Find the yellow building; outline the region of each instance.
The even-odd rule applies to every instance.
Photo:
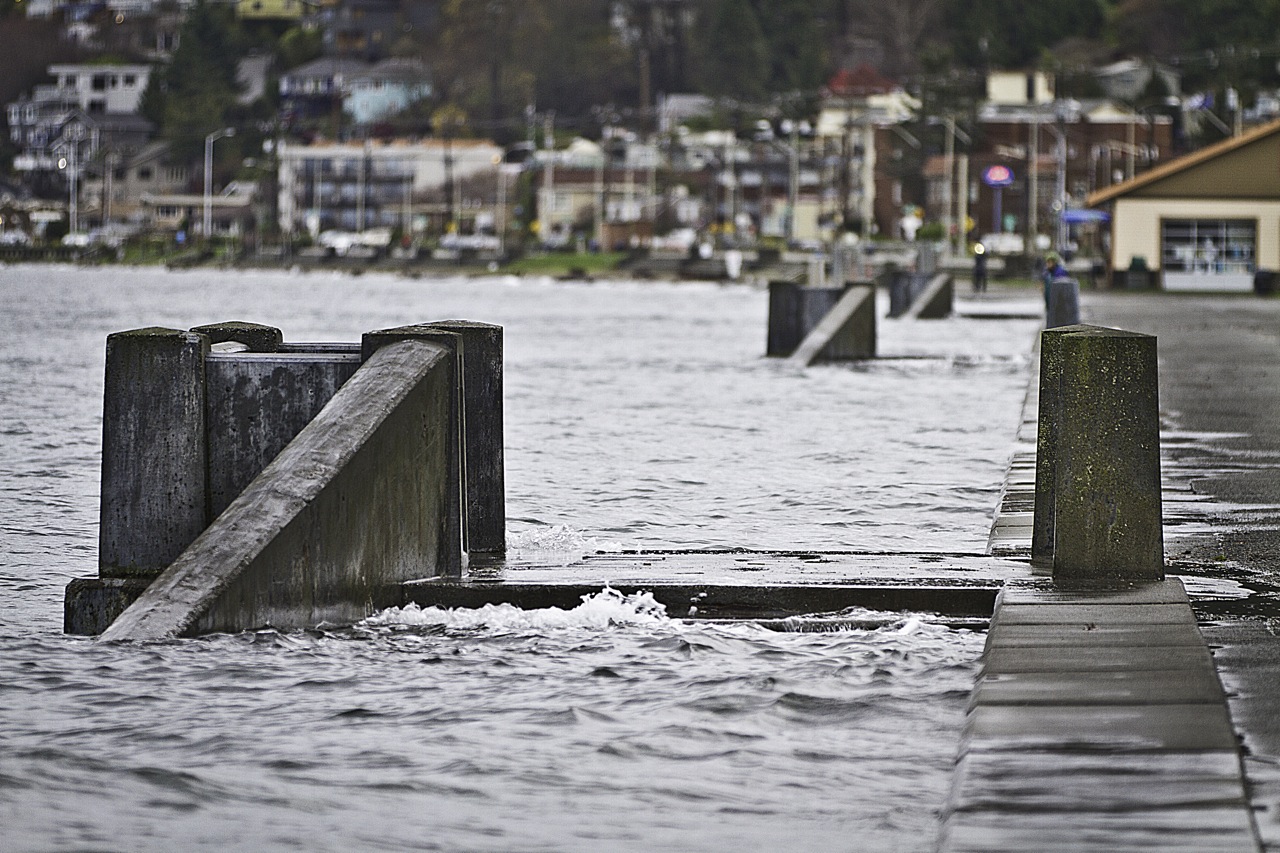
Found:
[[[1148,268],[1159,286],[1168,291],[1252,292],[1255,272],[1280,270],[1280,120],[1187,155],[1089,196],[1088,206],[1111,208],[1110,265],[1118,276]]]
[[[236,4],[237,14],[241,19],[252,20],[300,20],[306,5],[300,0],[239,0]]]

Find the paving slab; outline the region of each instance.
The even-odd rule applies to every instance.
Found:
[[[1205,666],[1192,669],[1061,673],[1027,672],[986,673],[979,680],[972,698],[972,704],[1045,705],[1057,706],[1118,704],[1139,705],[1219,703],[1224,702],[1224,692],[1215,673]]]
[[[772,618],[858,607],[882,610],[917,610],[986,620],[992,614],[996,595],[1006,580],[1026,574],[1026,564],[977,554],[748,551],[748,549],[599,552],[585,555],[515,554],[472,562],[462,579],[432,578],[403,584],[401,603],[443,607],[478,607],[488,603],[509,603],[526,608],[577,606],[581,598],[608,586],[621,592],[651,591],[673,616],[704,618]]]
[[[1123,752],[1148,751],[1235,750],[1238,744],[1223,704],[1149,705],[1012,706],[983,704],[974,707],[969,716],[967,734],[967,749],[971,751],[1017,751],[1025,753],[1048,750]]]
[[[1133,753],[1119,757],[1109,754],[1056,752],[1048,751],[1033,753],[982,752],[969,755],[959,766],[952,806],[954,811],[1126,811],[1165,808],[1191,808],[1247,804],[1238,755],[1232,750],[1197,752]]]
[[[1197,631],[1188,626],[1167,624],[1139,625],[1082,622],[1045,624],[1010,624],[1001,622],[992,626],[987,639],[988,647],[1006,648],[1036,646],[1055,647],[1074,646],[1085,647],[1204,646],[1203,640]]]
[[[944,827],[940,849],[952,853],[1105,853],[1149,851],[1153,853],[1246,853],[1259,850],[1251,818],[1245,809],[1237,806],[1203,808],[1176,808],[1128,811],[1030,812],[988,811],[963,815],[963,820],[950,821]]]
[[[983,671],[988,674],[1029,673],[1037,672],[1051,674],[1101,672],[1133,672],[1200,669],[1212,673],[1213,665],[1208,649],[1203,646],[1142,647],[1064,646],[1060,647],[997,647],[988,649],[983,661]]]
[[[1070,624],[1187,625],[1194,629],[1196,622],[1190,607],[1184,604],[1153,604],[1091,603],[1081,602],[1077,603],[1038,603],[1016,604],[1003,603],[999,608],[997,618],[1001,624]]]
[[[1050,578],[1013,578],[1005,584],[1000,599],[1002,605],[1031,604],[1189,604],[1189,598],[1182,583],[1172,578],[1156,582],[1127,584],[1078,582],[1069,584],[1054,581]]]

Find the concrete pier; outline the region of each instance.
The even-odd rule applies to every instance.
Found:
[[[460,562],[458,482],[446,473],[458,469],[457,444],[448,425],[457,393],[452,352],[442,345],[410,340],[382,346],[317,416],[187,550],[182,553],[102,635],[103,640],[154,640],[215,631],[235,631],[260,626],[307,627],[326,622],[348,623],[399,601],[401,582],[417,577],[458,572]]]
[[[807,366],[820,362],[843,361],[874,358],[876,354],[877,333],[875,307],[875,288],[871,285],[849,285],[840,299],[805,337],[790,357],[796,363]]]
[[[840,300],[844,292],[844,287],[827,287],[811,286],[789,281],[770,281],[769,286],[769,313],[766,355],[772,357],[789,357],[809,334]]]
[[[69,633],[100,634],[140,595],[152,616],[131,616],[111,636],[140,638],[178,633],[346,621],[400,600],[399,582],[433,576],[459,576],[468,539],[477,558],[501,554],[506,544],[502,443],[502,329],[488,324],[449,321],[369,333],[361,344],[287,344],[276,328],[241,322],[211,324],[192,331],[146,329],[109,336],[99,577],[74,580],[67,588],[65,628]],[[409,356],[399,344],[416,342]]]

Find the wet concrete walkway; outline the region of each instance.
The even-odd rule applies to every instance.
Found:
[[[1009,851],[1259,851],[1236,740],[1219,680],[1181,581],[1174,579],[1126,587],[1062,588],[1046,578],[1008,582],[998,601],[973,697],[939,849],[949,853]]]
[[[1241,733],[1231,713],[1251,722],[1276,688],[1263,689],[1259,671],[1244,679],[1230,669],[1241,656],[1273,675],[1278,654],[1274,637],[1241,641],[1250,623],[1214,621],[1200,626],[1180,577],[1136,587],[1062,587],[1043,576],[1008,581],[998,600],[939,844],[941,851],[1087,850],[1257,851],[1266,839],[1256,816],[1264,810],[1240,740],[1259,738],[1253,721]],[[1086,296],[1086,322],[1158,335],[1160,346],[1165,520],[1171,571],[1194,576],[1199,570],[1223,578],[1223,551],[1242,560],[1235,573],[1260,588],[1245,599],[1254,601],[1274,586],[1274,555],[1256,559],[1274,539],[1273,524],[1257,524],[1256,512],[1231,519],[1231,509],[1213,503],[1209,485],[1229,494],[1239,481],[1274,498],[1277,476],[1246,465],[1222,471],[1222,451],[1204,447],[1204,435],[1186,441],[1187,413],[1196,427],[1218,430],[1216,440],[1247,444],[1250,461],[1275,447],[1280,328],[1276,303],[1213,298],[1095,294]],[[1034,493],[1037,383],[1033,377],[989,544],[991,554],[1011,559],[1028,558]],[[1206,500],[1229,523],[1205,536]],[[1227,664],[1233,699],[1223,689],[1214,655]],[[1190,525],[1199,535],[1168,537],[1169,525]],[[1204,633],[1215,641],[1236,640],[1213,654]]]

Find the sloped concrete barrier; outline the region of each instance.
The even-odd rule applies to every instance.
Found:
[[[458,574],[462,560],[457,535],[458,493],[448,472],[457,468],[458,441],[449,424],[457,393],[455,364],[448,346],[408,339],[380,347],[309,424],[226,509],[101,636],[105,640],[152,640],[217,631],[233,631],[265,625],[284,628],[353,621],[397,601],[401,582],[433,573]]]
[[[906,319],[942,319],[950,316],[954,310],[954,279],[950,274],[939,273],[926,279],[923,287],[915,294],[909,307],[902,316]]]
[[[1086,325],[1071,325],[1042,332],[1035,498],[1032,537],[1032,564],[1052,567],[1054,578],[1156,580],[1163,577],[1163,552],[1159,441],[1157,342],[1152,336]]]
[[[847,288],[841,298],[806,336],[791,356],[794,362],[807,366],[818,362],[841,361],[874,358],[876,353],[875,287],[870,285],[852,285]]]

